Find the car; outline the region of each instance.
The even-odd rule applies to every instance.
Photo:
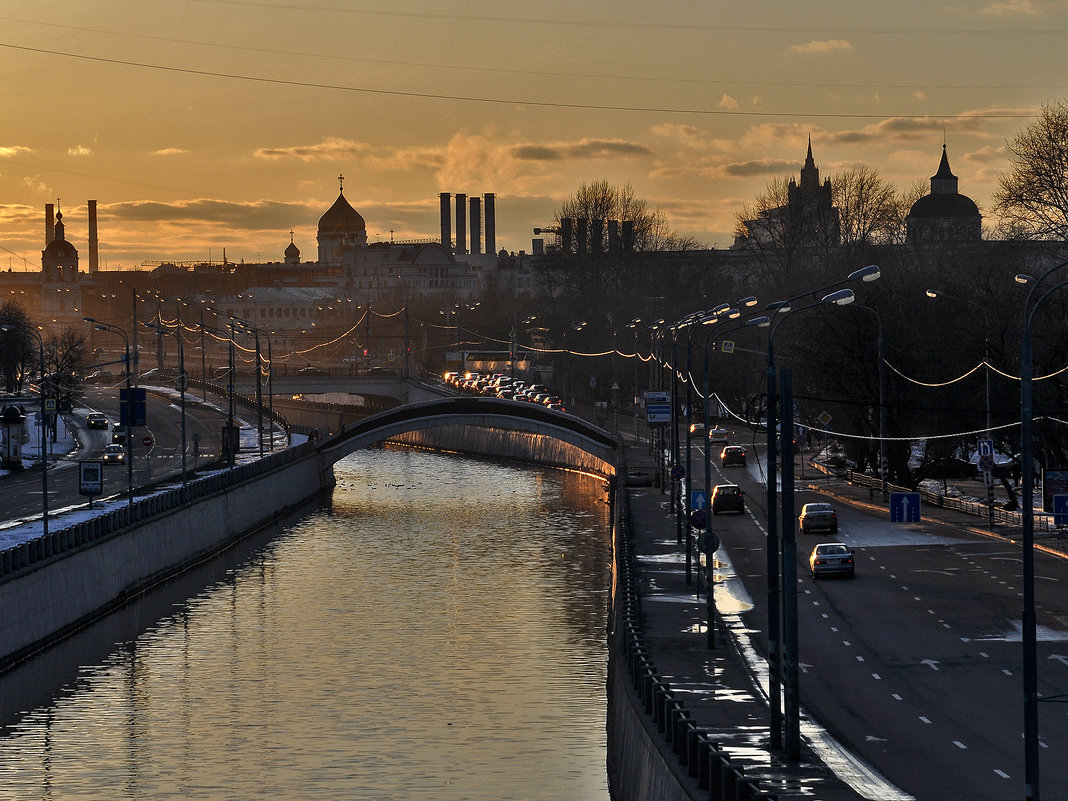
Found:
[[[102,461],[105,463],[120,463],[125,462],[125,450],[123,446],[119,444],[114,443],[106,446],[103,452]]]
[[[733,446],[729,445],[724,447],[720,455],[722,467],[735,466],[740,466],[745,467],[747,462],[747,454],[744,447],[735,445]]]
[[[126,428],[118,424],[115,424],[112,429],[112,433],[111,442],[121,445],[125,445],[127,438]]]
[[[85,419],[87,427],[91,429],[108,429],[108,421],[106,416],[100,412],[91,412],[86,415]]]
[[[301,376],[306,376],[310,375],[317,376],[326,375],[326,371],[319,367],[312,365],[308,365],[308,366],[301,368],[296,373]]]
[[[799,518],[800,531],[801,535],[824,532],[834,535],[838,533],[838,523],[836,513],[831,503],[820,502],[818,503],[807,503],[803,505]]]
[[[705,426],[702,422],[692,423],[689,430],[691,438],[701,438],[705,436],[706,430]]]
[[[820,543],[814,547],[809,557],[809,567],[812,578],[817,579],[822,576],[833,575],[840,575],[852,578],[855,574],[854,554],[848,546],[841,542]]]
[[[108,370],[101,369],[93,372],[87,376],[85,380],[91,383],[105,380],[112,377],[112,373]]]
[[[726,446],[729,442],[729,435],[727,430],[718,426],[711,429],[708,433],[708,440],[710,444],[712,443]]]
[[[720,484],[713,488],[710,506],[714,515],[721,512],[734,511],[744,514],[744,493],[738,485],[730,484]]]

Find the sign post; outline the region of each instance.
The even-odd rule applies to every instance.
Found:
[[[102,480],[103,476],[102,461],[80,461],[79,466],[79,494],[89,497],[89,509],[93,509],[93,497],[101,495],[103,491]]]

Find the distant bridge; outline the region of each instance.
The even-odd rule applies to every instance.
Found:
[[[613,434],[578,417],[534,404],[484,397],[460,396],[403,405],[371,416],[351,424],[323,441],[320,446],[324,470],[355,450],[388,440],[414,445],[588,471],[609,477],[616,475],[622,451],[621,443]]]

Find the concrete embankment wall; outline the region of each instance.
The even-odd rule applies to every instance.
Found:
[[[570,444],[533,433],[478,427],[443,426],[395,435],[388,441],[409,446],[459,453],[467,455],[488,456],[517,462],[577,470],[608,476],[614,474],[614,467],[600,459]]]
[[[333,470],[323,469],[318,452],[309,444],[272,455],[266,459],[190,482],[184,493],[179,488],[135,502],[107,514],[0,552],[0,670],[40,649],[124,603],[126,599],[230,546],[244,535],[280,517],[312,499],[333,484]]]

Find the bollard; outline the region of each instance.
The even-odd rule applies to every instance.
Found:
[[[677,701],[671,712],[671,721],[669,743],[670,741],[676,754],[681,754],[685,743],[685,726],[690,717],[690,713],[682,707]]]
[[[708,789],[710,786],[710,757],[713,747],[713,743],[708,738],[707,733],[702,733],[698,741],[697,763],[698,771],[698,786],[702,789]]]

